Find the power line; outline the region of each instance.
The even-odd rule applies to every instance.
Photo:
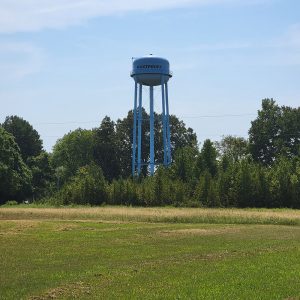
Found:
[[[99,123],[100,125],[100,121],[98,120],[96,121],[74,121],[58,122],[41,122],[33,123],[33,125],[58,125],[75,124],[84,124]]]
[[[245,133],[224,133],[220,134],[214,133],[206,133],[200,132],[202,133],[197,133],[197,135],[198,137],[207,136],[221,137],[228,136],[234,136],[239,137],[244,136],[249,134]],[[296,135],[300,135],[300,133],[296,132],[297,133],[289,133],[281,134],[275,137],[275,138],[282,137],[288,137],[292,136],[293,137]],[[42,137],[46,138],[62,138],[62,136],[54,135],[47,135]],[[262,136],[269,136],[269,134],[259,134]],[[296,137],[294,138],[299,139],[300,137]]]
[[[180,117],[183,118],[216,118],[233,117],[237,117],[252,116],[256,116],[256,114],[252,114],[246,113],[244,114],[228,114],[212,115],[184,115]]]
[[[243,113],[245,114],[229,114],[209,115],[186,115],[178,116],[176,115],[179,119],[182,118],[186,119],[191,118],[218,118],[235,117],[254,116],[257,114]],[[33,125],[57,125],[76,124],[89,124],[96,123],[100,124],[101,121],[99,120],[91,120],[89,121],[76,121],[56,122],[41,122],[33,123]]]

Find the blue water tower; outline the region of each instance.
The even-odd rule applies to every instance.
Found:
[[[162,108],[162,127],[164,155],[163,162],[163,166],[168,166],[171,162],[171,148],[170,135],[169,112],[168,89],[168,82],[172,75],[170,71],[170,65],[167,59],[151,55],[143,57],[133,59],[133,66],[131,76],[135,80],[134,101],[134,106],[133,115],[134,113],[133,130],[132,157],[132,176],[140,175],[142,165],[145,164],[141,162],[142,128],[142,94],[143,86],[149,86],[150,102],[150,160],[149,164],[150,174],[153,175],[155,167],[154,146],[154,101],[153,92],[155,86],[161,86]]]

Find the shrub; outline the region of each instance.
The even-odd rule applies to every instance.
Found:
[[[10,206],[18,205],[18,202],[14,200],[10,200],[6,202],[5,205]]]
[[[84,204],[98,205],[108,201],[108,189],[107,184],[104,178],[103,173],[100,167],[94,164],[92,164],[87,166],[79,168],[75,176],[71,178],[71,180],[65,184],[59,194],[59,197],[64,205],[75,204],[86,205]]]

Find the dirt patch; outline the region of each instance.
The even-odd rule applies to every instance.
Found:
[[[107,228],[100,228],[96,226],[85,226],[87,225],[82,226],[86,221],[78,221],[74,224],[75,223],[56,223],[54,231],[58,232],[65,231],[71,231],[75,230],[80,231],[88,231],[107,232],[113,232],[118,231],[122,229],[121,227]]]
[[[12,220],[10,221],[6,221],[9,226],[9,227],[4,228],[0,228],[0,235],[10,235],[23,233],[27,231],[28,230],[38,227],[41,222],[40,221],[32,220]]]
[[[56,231],[70,231],[80,228],[80,226],[79,225],[71,224],[59,224],[57,225],[56,226],[55,232]]]
[[[227,233],[235,233],[239,231],[241,231],[237,228],[230,227],[226,228],[211,229],[197,228],[192,228],[173,230],[167,230],[159,231],[158,234],[164,236],[175,236],[194,235],[200,235],[204,236],[211,235],[215,235]]]
[[[66,297],[70,297],[73,299],[80,299],[83,294],[90,294],[91,290],[91,289],[90,285],[88,285],[82,282],[78,282],[76,283],[72,283],[61,286],[50,290],[39,296],[34,296],[27,298],[30,300],[44,300],[62,298]]]

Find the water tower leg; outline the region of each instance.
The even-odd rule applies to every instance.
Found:
[[[164,83],[164,79],[162,75],[161,81],[162,99],[162,122],[163,140],[164,154],[163,165],[166,166],[167,164],[167,159],[166,142],[166,123],[165,106],[165,96]]]
[[[137,82],[135,82],[134,102],[134,106],[133,115],[134,119],[133,124],[133,138],[132,155],[132,176],[135,176],[136,168],[136,132],[137,114]]]
[[[169,84],[165,83],[166,101],[166,115],[167,123],[166,121],[167,131],[167,143],[168,155],[167,160],[168,158],[168,164],[171,164],[171,147],[170,134],[170,130],[169,113],[169,109],[168,92],[168,85]]]
[[[138,160],[137,164],[138,174],[139,176],[141,172],[141,152],[142,134],[142,84],[139,84],[139,104],[138,121]]]
[[[153,91],[153,86],[150,86],[150,174],[153,175],[154,173],[154,110]]]

